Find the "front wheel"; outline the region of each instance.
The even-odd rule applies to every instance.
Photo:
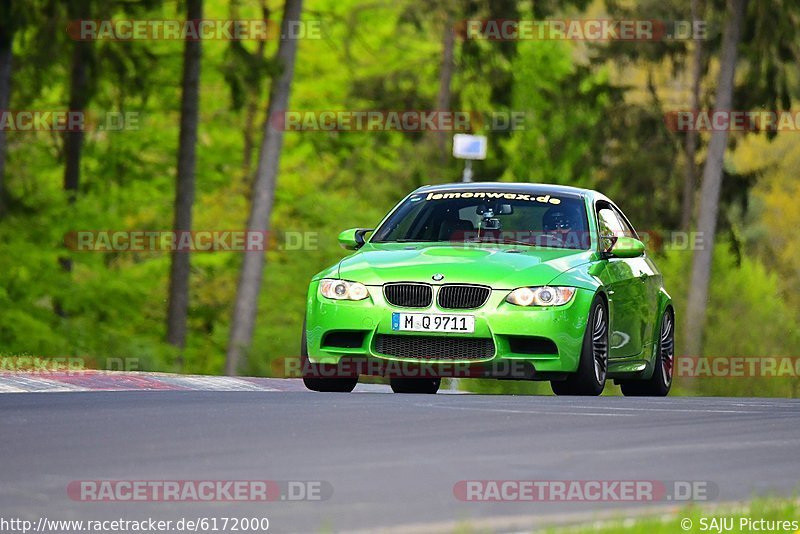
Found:
[[[309,361],[306,333],[306,323],[304,319],[301,340],[300,350],[303,382],[307,389],[319,392],[335,392],[348,393],[353,391],[357,384],[358,380],[358,376],[337,376],[339,373],[336,365],[314,364]]]
[[[565,381],[551,381],[551,388],[556,395],[569,395],[598,396],[604,391],[608,366],[609,340],[609,325],[608,312],[602,297],[596,296],[591,306],[577,372],[570,375]]]
[[[441,378],[390,378],[390,384],[391,388],[394,393],[407,393],[430,394],[436,394],[441,384]]]
[[[619,383],[624,396],[667,396],[671,388],[674,368],[674,313],[668,308],[662,316],[658,349],[654,364],[654,370],[650,380],[626,381]]]

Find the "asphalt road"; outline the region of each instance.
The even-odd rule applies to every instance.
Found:
[[[638,399],[607,397],[587,399],[573,398],[454,395],[319,394],[307,392],[153,392],[8,393],[0,396],[0,517],[67,519],[177,519],[183,517],[269,517],[271,532],[382,530],[431,532],[468,524],[492,531],[510,531],[611,513],[627,514],[651,509],[653,503],[559,502],[463,502],[454,497],[453,486],[463,480],[596,480],[707,481],[719,490],[718,501],[747,499],[755,493],[777,492],[788,495],[800,484],[800,402],[791,400],[696,398]],[[66,494],[70,480],[283,480],[326,481],[334,492],[323,502],[216,503],[176,502],[79,502]]]

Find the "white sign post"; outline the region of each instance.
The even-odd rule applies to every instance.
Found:
[[[462,182],[471,182],[473,174],[472,171],[472,160],[482,160],[486,159],[487,149],[487,136],[464,134],[455,134],[453,141],[453,157],[465,160],[465,166],[462,177]]]

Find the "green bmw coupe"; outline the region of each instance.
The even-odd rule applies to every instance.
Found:
[[[303,378],[309,390],[351,392],[362,374],[388,375],[393,392],[436,393],[443,376],[536,380],[548,380],[557,395],[601,395],[607,380],[612,378],[625,395],[666,396],[671,388],[674,359],[674,309],[659,272],[626,216],[611,200],[596,191],[543,184],[463,183],[420,187],[400,202],[375,229],[347,229],[338,236],[341,245],[355,252],[315,276],[310,283],[301,347]]]

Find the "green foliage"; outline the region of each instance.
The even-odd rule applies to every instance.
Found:
[[[587,534],[591,533],[606,534],[673,534],[677,532],[700,532],[714,530],[722,518],[732,520],[734,527],[728,532],[741,533],[764,530],[765,526],[795,521],[800,507],[797,500],[762,496],[748,503],[737,506],[729,505],[718,507],[688,506],[656,516],[633,519],[620,514],[615,518],[589,525],[560,528],[552,528],[545,531],[549,534]],[[706,520],[706,528],[702,527],[701,518]],[[712,524],[711,519],[716,519],[718,523]]]
[[[514,83],[511,109],[527,114],[524,129],[515,131],[504,146],[509,161],[503,179],[509,181],[556,183],[587,187],[594,185],[596,171],[599,166],[603,141],[600,137],[602,130],[600,124],[608,113],[612,89],[608,86],[607,72],[602,68],[592,72],[587,67],[575,64],[572,58],[574,48],[560,41],[522,42],[513,63]]]
[[[737,258],[728,242],[716,245],[712,270],[713,285],[710,292],[703,357],[755,357],[796,356],[795,348],[800,342],[800,334],[794,326],[800,318],[796,309],[789,306],[782,297],[779,277],[765,266],[759,258],[750,256]],[[687,379],[676,377],[676,391],[691,392],[704,395],[780,396],[797,397],[800,393],[800,380],[796,377],[773,377],[749,378],[739,377],[695,378]],[[689,289],[691,262],[690,252],[675,250],[656,260],[664,274],[665,285],[673,298],[679,326]],[[676,331],[676,346],[682,346],[681,331],[679,327]]]

